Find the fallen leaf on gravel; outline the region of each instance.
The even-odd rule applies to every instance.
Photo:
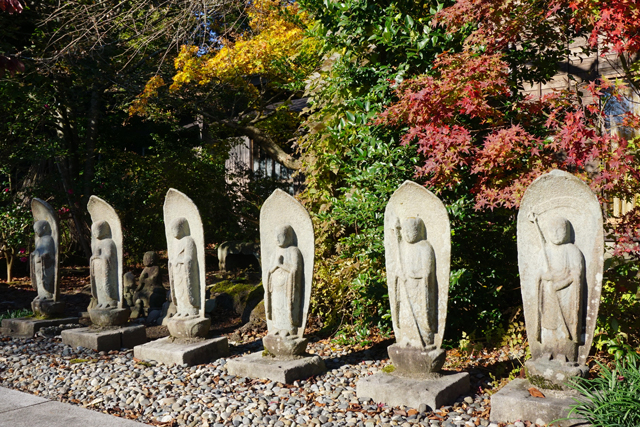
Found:
[[[545,395],[536,388],[534,387],[530,387],[528,390],[531,396],[539,398],[545,398]]]

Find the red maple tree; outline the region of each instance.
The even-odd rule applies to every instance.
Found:
[[[455,187],[464,181],[471,184],[476,209],[517,208],[525,189],[536,177],[554,168],[567,170],[587,181],[605,204],[615,197],[631,201],[640,191],[640,160],[636,139],[628,140],[605,129],[607,101],[623,99],[625,83],[601,79],[536,98],[522,95],[518,61],[527,60],[520,52],[533,47],[542,55],[569,43],[574,36],[585,35],[594,46],[599,42],[600,52],[614,51],[622,57],[624,73],[633,86],[639,65],[631,61],[640,46],[640,20],[635,2],[622,0],[603,2],[592,0],[569,1],[459,0],[456,4],[443,10],[438,17],[453,32],[472,24],[476,29],[466,39],[462,53],[445,53],[438,58],[430,74],[406,80],[397,87],[398,100],[379,117],[378,123],[409,127],[401,140],[401,144],[416,144],[424,161],[415,174],[437,191]],[[621,218],[615,220],[610,231],[618,243],[616,250],[640,256],[640,209],[636,207]],[[639,129],[640,117],[628,110],[618,120],[623,127]],[[525,64],[525,73],[536,65]],[[550,43],[555,38],[560,44]]]

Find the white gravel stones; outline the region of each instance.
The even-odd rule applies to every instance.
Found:
[[[227,375],[225,358],[209,364],[190,367],[176,365],[172,366],[135,360],[131,350],[102,352],[81,348],[72,348],[53,338],[16,339],[1,337],[0,342],[0,385],[24,391],[47,398],[70,403],[151,424],[164,423],[168,425],[217,427],[226,426],[242,427],[248,425],[284,427],[395,426],[454,427],[477,421],[471,413],[484,411],[488,395],[464,396],[455,405],[430,412],[378,405],[355,397],[355,383],[357,379],[377,372],[389,362],[385,360],[361,360],[375,356],[367,351],[351,355],[349,350],[328,348],[325,344],[309,343],[308,351],[331,354],[324,359],[329,371],[317,377],[287,385],[267,380],[241,378]],[[259,343],[231,348],[232,354],[254,350]],[[489,425],[488,420],[478,417],[480,425]]]

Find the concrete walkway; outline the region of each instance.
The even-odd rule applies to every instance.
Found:
[[[73,405],[50,400],[29,394],[2,387],[0,387],[0,427],[130,427],[138,427],[147,426],[145,424],[86,409]]]

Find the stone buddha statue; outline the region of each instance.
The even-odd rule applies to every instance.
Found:
[[[303,257],[295,242],[294,229],[288,225],[282,225],[276,232],[277,243],[269,269],[266,287],[265,309],[267,318],[272,322],[274,329],[273,333],[279,335],[297,335],[298,329],[302,323],[302,308],[301,295],[303,287],[302,279],[303,275]]]

